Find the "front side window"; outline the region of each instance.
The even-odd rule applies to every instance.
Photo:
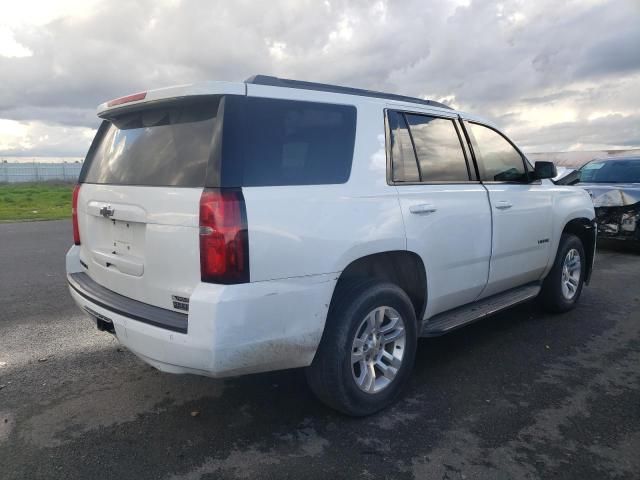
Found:
[[[470,137],[480,173],[481,181],[488,181],[515,182],[523,182],[527,180],[527,176],[522,156],[505,138],[494,130],[479,124],[468,122],[464,122]]]

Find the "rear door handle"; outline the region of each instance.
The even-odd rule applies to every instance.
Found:
[[[434,205],[430,204],[420,204],[418,205],[414,205],[410,206],[409,211],[414,214],[428,214],[433,213],[437,211],[437,209]]]
[[[496,209],[505,210],[510,208],[513,206],[511,202],[506,201],[502,200],[504,201],[500,201],[496,202],[495,207]]]

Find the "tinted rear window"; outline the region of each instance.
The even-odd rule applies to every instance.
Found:
[[[200,187],[204,185],[207,165],[210,156],[214,122],[218,104],[217,99],[188,104],[181,104],[167,107],[151,108],[121,115],[111,119],[106,128],[101,128],[97,142],[88,156],[82,176],[83,182],[103,184],[154,186]]]
[[[240,182],[242,186],[316,185],[345,183],[349,178],[355,141],[356,119],[356,109],[352,106],[249,97],[247,101],[243,163]]]

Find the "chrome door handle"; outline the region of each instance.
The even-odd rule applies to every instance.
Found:
[[[495,207],[496,209],[505,210],[510,208],[513,206],[511,202],[505,201],[498,201],[497,203],[496,201]]]
[[[428,214],[433,213],[437,211],[437,209],[434,205],[428,204],[420,204],[418,205],[414,205],[410,206],[409,211],[414,214]]]

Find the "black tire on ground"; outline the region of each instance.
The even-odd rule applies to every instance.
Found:
[[[343,413],[353,416],[365,416],[385,408],[397,399],[410,377],[415,357],[417,342],[417,325],[414,307],[406,293],[395,284],[365,279],[359,279],[345,282],[338,286],[331,304],[321,342],[311,365],[307,369],[307,378],[310,388],[323,403]],[[359,327],[370,312],[382,306],[393,308],[403,319],[405,336],[404,351],[400,365],[395,376],[387,386],[375,393],[364,392],[357,384],[352,371],[351,355],[355,337],[362,331]]]
[[[542,289],[539,298],[544,309],[550,312],[557,313],[565,312],[574,308],[580,297],[584,282],[586,270],[586,257],[583,245],[580,239],[576,235],[570,234],[562,234],[557,253],[553,266],[550,272],[543,282]],[[568,298],[564,295],[562,290],[563,276],[563,265],[568,252],[573,249],[578,251],[580,258],[580,274],[576,290],[572,297]]]

